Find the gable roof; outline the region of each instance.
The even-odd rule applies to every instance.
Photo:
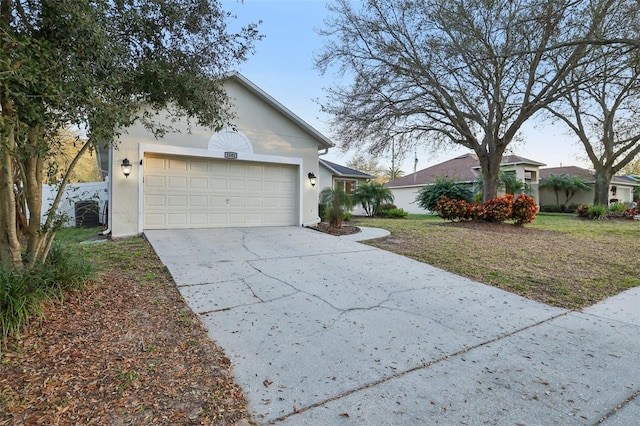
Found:
[[[276,100],[248,79],[238,72],[234,72],[229,74],[227,78],[233,79],[239,83],[273,108],[280,112],[289,119],[308,132],[318,140],[318,147],[321,149],[327,149],[333,147],[334,143],[321,133],[309,124]]]
[[[595,183],[595,175],[593,171],[575,166],[567,166],[565,167],[544,168],[539,170],[540,176],[539,174],[540,179],[545,178],[552,174],[557,175],[561,175],[565,174],[571,176],[578,176],[585,180],[588,183]],[[614,176],[611,181],[611,183],[632,185],[638,185],[639,183],[635,181],[632,177],[624,176]]]
[[[508,155],[503,157],[502,161],[500,166],[510,165],[525,164],[537,166],[546,166],[546,164],[515,155]]]
[[[371,179],[375,177],[348,167],[336,164],[320,158],[319,163],[324,166],[332,172],[332,174],[336,175],[340,177],[347,177],[358,178]]]
[[[431,183],[438,177],[445,177],[466,183],[474,182],[480,173],[480,164],[477,155],[473,153],[468,153],[461,156],[443,162],[416,172],[388,182],[385,185],[389,187],[400,187],[423,186]],[[508,165],[525,164],[536,166],[544,166],[545,164],[519,156],[513,155],[503,156],[502,166]]]
[[[432,182],[438,177],[448,177],[463,182],[474,182],[479,173],[476,168],[479,164],[477,155],[469,153],[443,162],[388,182],[384,185],[388,187],[417,186],[421,186]]]

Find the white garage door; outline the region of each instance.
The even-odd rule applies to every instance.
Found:
[[[144,157],[144,229],[151,229],[260,226],[285,226],[298,224],[298,213],[297,166],[277,164],[246,162],[234,160],[217,160],[171,156],[148,156]]]

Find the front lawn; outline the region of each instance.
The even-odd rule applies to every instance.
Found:
[[[590,305],[635,286],[640,286],[640,222],[624,220],[587,221],[571,215],[551,214],[539,214],[533,223],[520,227],[507,224],[469,223],[450,223],[435,216],[413,215],[406,219],[381,219],[359,218],[356,225],[384,228],[392,232],[389,237],[367,242],[368,244],[418,260],[457,274],[545,303],[563,308],[578,309]]]

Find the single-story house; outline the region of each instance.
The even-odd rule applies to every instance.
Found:
[[[541,179],[548,177],[552,174],[557,175],[579,176],[592,188],[591,190],[578,192],[570,199],[569,203],[574,204],[593,204],[595,195],[594,189],[595,181],[595,174],[590,170],[573,166],[564,167],[546,168],[540,170]],[[636,182],[632,177],[624,176],[614,176],[611,181],[609,189],[609,200],[617,200],[624,203],[629,203],[633,202],[633,192],[635,187],[640,186],[640,182]],[[540,205],[557,204],[555,191],[552,189],[540,189]],[[566,204],[566,196],[564,191],[560,191],[558,197],[561,205]]]
[[[358,186],[371,180],[374,176],[320,158],[319,161],[319,169],[318,186],[320,191],[327,187],[338,188],[342,189],[346,194],[353,194],[355,190]],[[365,213],[360,204],[353,207],[353,213],[357,215],[364,215]]]
[[[480,164],[477,155],[473,153],[468,153],[388,182],[385,185],[390,188],[395,198],[394,204],[412,214],[423,214],[428,212],[419,206],[415,200],[418,193],[422,188],[434,182],[437,177],[446,177],[473,186],[481,174]],[[545,166],[545,164],[514,155],[503,156],[501,170],[505,173],[511,173],[530,187],[532,196],[538,200],[538,186],[541,166]]]
[[[318,186],[311,183],[319,173],[319,152],[326,152],[334,143],[243,76],[236,73],[226,78],[224,85],[235,109],[234,129],[227,129],[217,132],[195,125],[189,133],[185,122],[170,123],[181,133],[167,133],[163,138],[156,138],[143,125],[137,124],[127,129],[120,138],[117,148],[109,151],[109,229],[113,237],[137,235],[148,229],[260,226],[303,226],[318,223]]]

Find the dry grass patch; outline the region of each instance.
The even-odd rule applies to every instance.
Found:
[[[446,270],[550,305],[572,309],[579,309],[636,286],[640,286],[640,259],[638,245],[640,238],[640,223],[632,221],[586,221],[567,215],[545,216],[540,214],[533,224],[518,227],[508,224],[470,223],[448,223],[436,217],[404,220],[358,219],[358,225],[384,228],[392,232],[389,237],[368,242],[368,244],[418,260]]]

